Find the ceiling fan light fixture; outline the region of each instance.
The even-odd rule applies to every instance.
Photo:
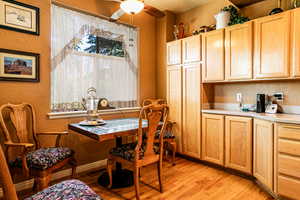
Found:
[[[132,15],[136,14],[140,12],[144,9],[144,5],[143,1],[137,0],[126,0],[121,2],[120,6],[122,10],[129,14],[133,14]]]

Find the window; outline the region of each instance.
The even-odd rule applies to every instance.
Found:
[[[125,55],[124,46],[122,41],[118,41],[97,36],[92,34],[88,34],[81,39],[74,48],[74,50],[81,52],[90,53],[94,53],[103,55],[110,56],[124,57]]]
[[[138,32],[135,28],[115,23],[54,5],[52,5],[51,61],[51,106],[52,112],[72,111],[83,110],[81,102],[82,98],[86,97],[88,88],[92,87],[96,88],[98,98],[108,98],[111,105],[117,108],[137,107],[138,61],[137,50]]]

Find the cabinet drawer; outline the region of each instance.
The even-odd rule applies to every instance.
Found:
[[[295,140],[299,140],[300,142],[300,126],[293,125],[289,125],[279,124],[277,128],[278,128],[278,136],[279,138],[283,138]]]
[[[278,139],[278,152],[283,153],[292,154],[290,155],[300,156],[300,141],[296,141],[283,139]]]
[[[300,196],[300,180],[293,179],[288,177],[280,176],[278,176],[278,194],[279,194],[283,196],[298,200],[299,200]]]
[[[278,172],[281,173],[295,177],[300,178],[300,158],[287,155],[278,154]]]

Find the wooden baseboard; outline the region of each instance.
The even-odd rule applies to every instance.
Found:
[[[106,166],[107,161],[105,158],[104,160],[100,160],[95,162],[82,165],[78,166],[76,171],[78,172],[76,173],[81,173],[95,169],[98,169]],[[31,180],[28,180],[15,184],[15,189],[16,187],[17,192],[29,189],[33,187],[34,179],[29,179]],[[65,177],[71,176],[71,169],[67,169],[65,170],[59,171],[53,174],[51,180],[52,181],[64,178]],[[3,191],[1,187],[0,189],[0,198],[4,197],[3,196]]]

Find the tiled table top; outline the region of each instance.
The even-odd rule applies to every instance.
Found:
[[[84,126],[80,125],[77,123],[73,124],[69,124],[69,129],[76,132],[100,141],[109,140],[107,139],[112,139],[117,136],[120,136],[134,134],[138,129],[139,124],[139,119],[137,118],[125,118],[123,119],[122,119],[105,120],[106,124],[105,125],[97,126]],[[143,128],[147,128],[148,124],[147,120],[143,120],[142,125]]]

